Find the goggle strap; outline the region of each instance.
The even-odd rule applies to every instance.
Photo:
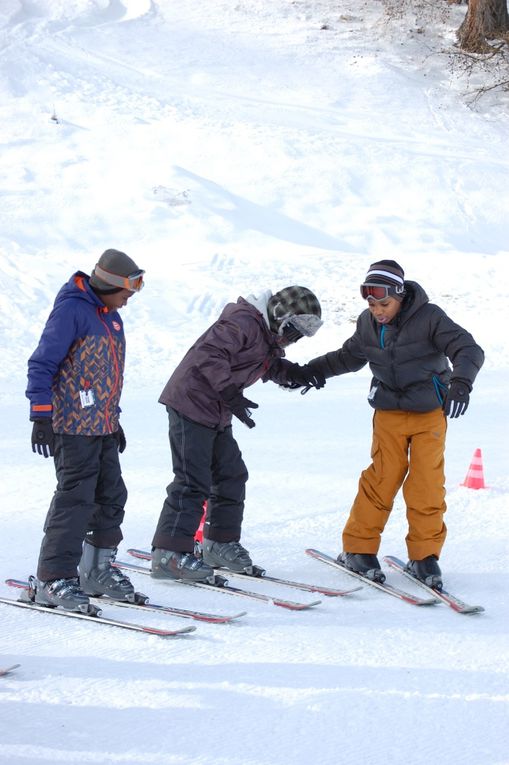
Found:
[[[117,287],[131,291],[140,291],[143,286],[143,277],[144,271],[140,269],[140,270],[126,277],[109,272],[101,267],[97,264],[94,269],[94,275],[108,284]]]

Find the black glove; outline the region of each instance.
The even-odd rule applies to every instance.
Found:
[[[254,427],[256,423],[251,419],[251,414],[250,409],[254,409],[259,408],[257,404],[245,398],[240,390],[233,383],[218,393],[231,410],[234,415],[250,429]]]
[[[126,447],[126,440],[125,435],[123,429],[119,423],[118,430],[113,434],[115,437],[117,442],[118,448],[119,453],[123,453]]]
[[[51,418],[41,418],[33,420],[33,425],[31,441],[32,445],[32,451],[44,456],[46,458],[54,455],[54,435]]]
[[[456,418],[465,413],[469,404],[469,394],[471,390],[471,385],[462,379],[451,379],[448,392],[445,398],[443,406],[444,412],[446,417]]]
[[[306,392],[312,387],[319,389],[324,387],[326,383],[326,379],[322,372],[316,369],[314,369],[309,365],[305,365],[293,364],[289,369],[287,375],[287,380],[291,387],[304,387]]]

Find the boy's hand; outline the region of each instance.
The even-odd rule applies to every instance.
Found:
[[[311,386],[319,389],[325,386],[327,380],[321,371],[313,369],[310,365],[305,365],[293,364],[287,374],[287,379],[290,387],[299,386],[306,387],[308,390]]]
[[[219,394],[235,416],[249,428],[253,428],[256,424],[251,418],[251,414],[250,410],[258,408],[257,404],[245,398],[240,390],[233,384],[231,384],[221,391]]]
[[[51,418],[40,418],[33,421],[32,437],[31,439],[33,452],[42,455],[46,458],[54,455],[54,435]]]
[[[446,417],[456,418],[465,413],[469,404],[469,395],[471,388],[470,384],[460,379],[453,379],[450,384],[448,392],[444,401],[443,408]]]
[[[117,442],[118,448],[119,453],[124,453],[126,446],[126,438],[123,429],[119,423],[118,429],[114,434]]]

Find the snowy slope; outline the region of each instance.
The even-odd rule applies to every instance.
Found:
[[[354,0],[334,4],[320,0],[271,1],[179,0],[3,0],[0,10],[0,195],[0,307],[1,495],[0,593],[8,596],[5,577],[24,577],[35,570],[44,517],[54,486],[53,465],[31,453],[25,389],[26,359],[36,344],[58,288],[76,268],[90,271],[105,247],[122,248],[146,269],[146,289],[124,309],[128,356],[122,420],[129,444],[121,462],[130,493],[119,558],[132,546],[149,547],[170,474],[165,411],[156,400],[170,372],[197,335],[238,295],[300,283],[314,290],[323,304],[325,324],[316,337],[292,347],[288,357],[299,362],[339,346],[351,333],[362,304],[357,288],[372,260],[390,256],[484,346],[487,358],[466,416],[450,423],[447,448],[448,538],[441,562],[448,588],[487,609],[483,616],[461,617],[441,606],[419,610],[365,588],[348,599],[325,599],[317,609],[300,613],[140,578],[135,583],[156,601],[205,610],[248,610],[248,616],[230,626],[200,625],[193,636],[167,641],[0,606],[3,637],[0,664],[22,663],[17,672],[0,679],[0,765],[35,765],[43,762],[286,765],[335,762],[507,765],[508,616],[505,577],[508,562],[507,385],[509,346],[505,324],[507,257],[507,103],[493,95],[471,110],[465,95],[470,85],[450,72],[446,53],[465,8],[451,7],[422,32],[412,13],[388,23],[382,3]],[[259,404],[254,431],[234,425],[250,474],[243,540],[257,561],[275,574],[342,587],[354,581],[307,558],[307,545],[338,554],[341,530],[356,490],[358,474],[369,462],[371,410],[366,402],[369,374],[365,369],[303,396],[258,383],[248,395]],[[380,553],[405,556],[404,504],[398,496]],[[481,447],[488,489],[475,491],[460,486],[477,447]],[[184,626],[187,622],[157,615],[128,615],[133,621]],[[253,583],[253,587],[306,601],[307,595]],[[117,619],[128,612],[104,608]]]

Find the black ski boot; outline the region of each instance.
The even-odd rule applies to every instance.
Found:
[[[386,577],[382,571],[377,556],[373,554],[353,553],[343,552],[338,556],[337,561],[342,564],[348,569],[353,571],[371,580],[383,583]]]
[[[192,553],[172,551],[157,548],[152,551],[152,556],[151,577],[156,578],[179,580],[194,582],[214,582],[214,570],[201,559],[197,557]]]
[[[406,566],[406,570],[413,576],[423,582],[428,586],[441,590],[443,586],[440,567],[439,568],[437,557],[433,555],[431,555],[421,560],[409,560]]]
[[[38,605],[53,607],[60,607],[66,610],[88,613],[90,608],[90,604],[89,597],[82,591],[77,577],[43,581],[31,577],[31,586],[34,597],[34,602]]]
[[[117,552],[116,548],[98,548],[85,541],[83,547],[83,553],[79,565],[80,583],[83,590],[88,596],[98,596],[105,595],[117,600],[136,603],[140,594],[136,593],[133,586],[128,577],[123,574],[120,570],[112,566]]]
[[[204,562],[213,567],[221,567],[236,572],[245,572],[250,573],[253,566],[251,558],[247,550],[238,541],[226,542],[219,542],[204,538],[202,552]]]

